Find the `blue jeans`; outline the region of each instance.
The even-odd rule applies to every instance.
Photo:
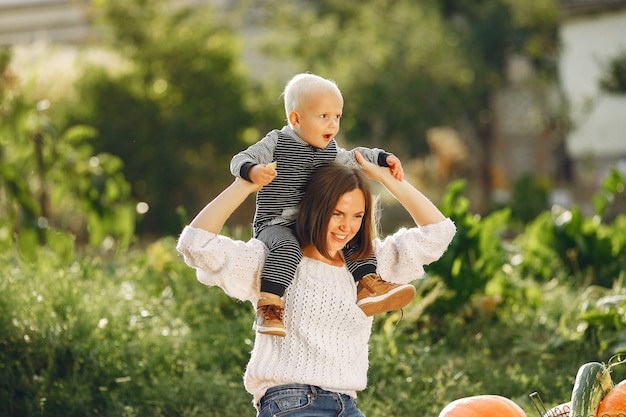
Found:
[[[355,399],[347,395],[325,390],[315,386],[295,384],[293,385],[284,385],[275,387],[268,389],[265,395],[260,400],[258,417],[277,417],[281,416],[298,417],[365,417],[357,408]]]

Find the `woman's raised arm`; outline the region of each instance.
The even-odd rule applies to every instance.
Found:
[[[237,177],[233,182],[199,212],[189,225],[193,227],[203,229],[211,233],[219,234],[226,221],[230,216],[246,199],[251,194],[257,191],[262,187]]]
[[[447,219],[432,202],[411,184],[405,180],[399,181],[392,176],[389,168],[378,166],[367,161],[356,151],[356,156],[357,160],[363,168],[365,173],[369,178],[379,182],[385,186],[389,191],[405,208],[411,216],[417,225],[424,225],[437,223]]]

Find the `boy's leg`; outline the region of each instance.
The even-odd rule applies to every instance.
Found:
[[[261,275],[261,298],[257,305],[257,316],[255,322],[255,330],[260,333],[281,336],[285,336],[286,332],[283,322],[284,304],[282,297],[286,289],[293,279],[298,265],[302,259],[301,249],[292,229],[282,226],[268,226],[258,234],[257,238],[265,243],[269,250]]]
[[[364,312],[368,317],[390,311],[397,310],[402,308],[412,301],[416,293],[415,286],[408,284],[394,284],[383,280],[376,272],[377,264],[376,258],[372,257],[364,260],[355,260],[351,258],[351,250],[347,248],[344,252],[346,260],[346,265],[357,283],[357,304]]]

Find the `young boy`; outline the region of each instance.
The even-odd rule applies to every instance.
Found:
[[[255,237],[265,243],[269,251],[261,276],[261,297],[257,305],[256,330],[260,333],[281,336],[286,336],[283,320],[284,302],[281,298],[292,280],[302,256],[300,247],[294,233],[294,226],[300,201],[313,171],[324,164],[334,161],[358,167],[354,154],[357,150],[370,162],[383,166],[388,166],[396,179],[403,180],[403,171],[400,160],[395,156],[379,149],[357,148],[349,152],[337,146],[334,138],[338,132],[343,109],[343,100],[340,90],[334,82],[310,73],[303,73],[295,76],[288,82],[283,93],[288,125],[279,130],[272,130],[262,139],[232,158],[230,167],[232,174],[264,187],[257,194],[257,202],[253,225]],[[408,284],[392,284],[382,280],[376,273],[376,260],[372,257],[365,259],[351,259],[350,247],[346,247],[346,264],[357,283],[357,305],[369,316],[402,308],[415,297],[415,288]]]

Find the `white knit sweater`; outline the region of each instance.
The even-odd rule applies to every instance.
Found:
[[[356,397],[356,392],[366,388],[368,364],[368,343],[371,331],[372,318],[366,316],[356,304],[356,285],[347,268],[333,266],[305,257],[297,269],[295,278],[285,293],[285,325],[288,333],[285,338],[256,334],[254,346],[244,377],[245,388],[253,395],[256,405],[269,387],[286,384],[307,384]],[[246,242],[238,241],[188,226],[182,231],[177,248],[189,266],[196,269],[199,281],[210,286],[220,286],[230,297],[251,301],[255,306],[259,296],[260,274],[267,251],[263,243],[255,239]],[[448,219],[435,224],[401,230],[381,241],[375,240],[374,245],[379,274],[389,282],[407,283],[424,275],[424,266],[440,258],[447,248],[456,231],[453,222]]]

